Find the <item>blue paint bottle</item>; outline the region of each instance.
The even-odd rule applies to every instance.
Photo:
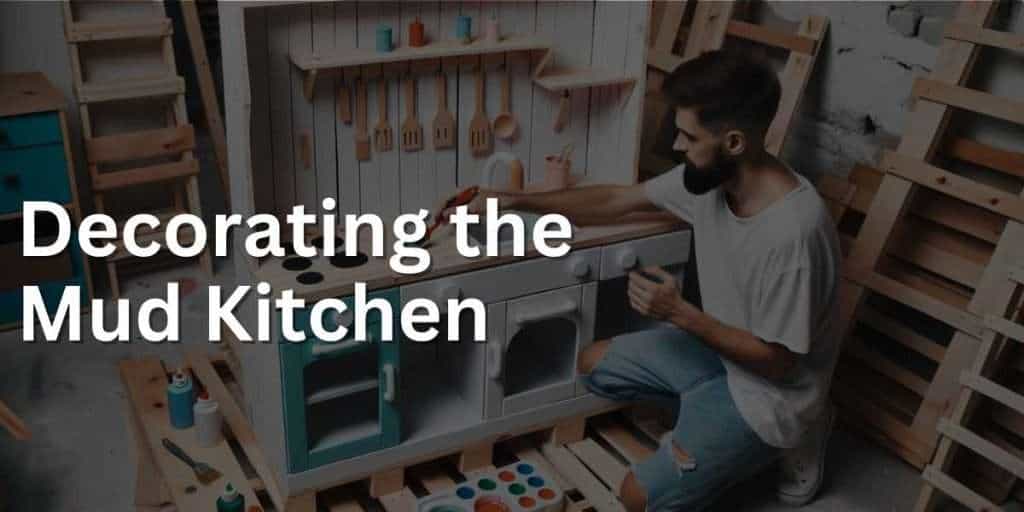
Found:
[[[194,389],[190,377],[179,370],[173,375],[172,380],[167,389],[167,395],[168,409],[171,425],[178,429],[184,429],[192,427],[194,423],[193,400],[194,402]]]
[[[376,52],[391,52],[393,49],[392,40],[392,30],[390,26],[384,25],[379,25],[376,30]]]
[[[456,28],[456,39],[463,44],[468,44],[472,42],[471,28],[472,24],[472,20],[471,16],[461,15],[457,17]]]
[[[231,483],[228,483],[225,488],[222,495],[217,499],[216,506],[217,512],[243,512],[245,500],[243,495],[242,495],[235,489]]]

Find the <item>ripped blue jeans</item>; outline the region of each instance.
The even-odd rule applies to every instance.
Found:
[[[725,369],[718,355],[694,336],[677,328],[658,328],[617,336],[599,364],[584,380],[594,393],[613,400],[654,402],[676,412],[677,421],[670,437],[666,436],[652,456],[632,467],[637,480],[647,493],[647,509],[652,512],[707,509],[728,488],[755,475],[775,462],[780,454],[779,450],[763,442],[749,426],[736,407],[729,390]],[[670,441],[689,454],[692,465],[680,464]]]

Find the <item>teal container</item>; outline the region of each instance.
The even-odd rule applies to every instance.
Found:
[[[232,484],[228,483],[225,488],[223,493],[218,499],[216,503],[216,507],[217,512],[244,512],[245,503],[244,496],[237,492],[237,491]]]
[[[457,18],[456,29],[456,39],[462,43],[465,44],[472,42],[471,28],[472,24],[472,18],[469,16],[461,15]]]
[[[167,395],[168,409],[171,425],[175,428],[180,429],[184,429],[192,427],[194,423],[194,411],[193,407],[194,397],[194,390],[191,379],[185,374],[181,372],[176,372],[172,378],[172,380],[167,389]]]
[[[376,30],[376,50],[379,52],[390,52],[393,50],[392,41],[392,30],[390,26],[384,25],[379,25]]]

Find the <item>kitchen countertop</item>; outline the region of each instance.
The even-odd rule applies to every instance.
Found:
[[[390,226],[386,224],[385,257],[370,257],[364,265],[351,268],[339,268],[332,266],[327,257],[310,258],[311,266],[301,270],[289,270],[282,267],[287,258],[267,258],[254,272],[255,280],[268,282],[276,293],[289,289],[294,290],[296,298],[312,301],[330,297],[349,295],[353,292],[355,282],[366,282],[368,290],[382,289],[495,266],[542,257],[536,250],[529,247],[530,232],[526,233],[528,248],[524,257],[514,257],[502,247],[500,256],[490,257],[466,258],[457,252],[454,229],[447,226],[435,233],[428,248],[431,254],[431,267],[427,271],[414,275],[405,275],[394,272],[388,264],[394,242],[390,232]],[[616,224],[578,227],[569,243],[574,250],[589,248],[686,229],[688,225],[677,218],[663,214],[629,215]],[[307,271],[323,275],[322,281],[312,284],[301,284],[296,278]],[[360,248],[369,250],[370,246],[361,239]]]

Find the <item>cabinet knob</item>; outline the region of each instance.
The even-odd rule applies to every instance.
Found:
[[[573,276],[579,279],[585,278],[589,275],[590,271],[590,265],[586,260],[582,259],[576,259],[570,263],[570,270]]]
[[[619,262],[620,268],[624,270],[628,270],[633,268],[637,266],[638,262],[637,256],[635,252],[631,249],[625,249],[619,256]]]

